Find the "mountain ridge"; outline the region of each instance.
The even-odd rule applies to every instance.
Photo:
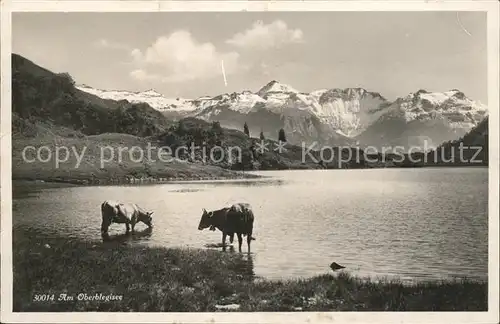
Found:
[[[385,98],[382,94],[359,87],[353,88],[336,88],[315,90],[308,93],[299,91],[288,85],[272,80],[255,92],[247,90],[239,92],[225,93],[210,97],[206,96],[195,99],[170,99],[154,91],[156,102],[146,96],[132,98],[134,102],[146,102],[169,117],[175,119],[187,117],[195,117],[208,121],[219,121],[223,127],[240,129],[246,121],[252,134],[264,133],[268,137],[277,139],[278,130],[282,128],[290,135],[290,142],[297,144],[304,143],[308,144],[315,143],[326,145],[352,145],[358,142],[362,147],[371,146],[378,148],[389,145],[410,146],[414,143],[421,145],[424,137],[432,146],[454,139],[463,135],[481,122],[487,114],[487,107],[480,102],[471,99],[457,89],[448,90],[443,92],[432,92],[422,89],[391,101]],[[88,90],[99,96],[98,90]],[[143,96],[147,91],[135,93]],[[396,126],[397,131],[389,130]],[[121,94],[114,93],[115,97]]]

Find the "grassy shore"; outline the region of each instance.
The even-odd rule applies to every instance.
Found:
[[[35,139],[29,138],[18,138],[13,140],[12,157],[12,178],[16,180],[41,180],[47,182],[82,184],[103,184],[144,183],[191,180],[211,180],[257,178],[259,177],[245,172],[229,170],[216,166],[198,163],[190,163],[184,160],[172,159],[164,163],[158,161],[157,151],[153,150],[151,154],[153,162],[146,160],[138,160],[139,155],[128,154],[131,148],[141,148],[142,152],[148,152],[148,144],[158,147],[159,144],[149,143],[148,139],[125,134],[108,133],[99,135],[71,138],[44,136]],[[26,160],[23,156],[23,149],[31,146],[35,148],[45,147],[37,158],[35,149],[31,148],[25,152]],[[59,152],[61,162],[56,162],[57,147],[69,149],[68,155],[64,150]],[[119,149],[124,149],[123,154],[119,153]]]
[[[244,311],[334,311],[353,310],[360,311],[409,310],[414,311],[487,310],[487,283],[463,280],[405,285],[396,281],[374,282],[351,276],[347,273],[329,274],[297,280],[269,280],[254,277],[252,258],[245,253],[223,252],[213,250],[146,247],[115,241],[105,243],[76,241],[57,236],[16,228],[14,232],[14,311],[204,311],[216,311],[226,307]],[[122,301],[77,301],[79,293],[123,296]],[[54,294],[54,301],[33,301],[37,294]],[[74,300],[58,301],[60,294],[74,296]]]

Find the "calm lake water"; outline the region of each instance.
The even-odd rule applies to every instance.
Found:
[[[257,240],[252,242],[252,258],[256,275],[271,278],[289,278],[329,273],[329,263],[334,261],[345,266],[348,271],[356,275],[378,277],[397,277],[404,280],[432,280],[466,276],[470,278],[487,280],[488,243],[487,232],[488,170],[484,168],[426,168],[422,169],[388,169],[261,172],[271,178],[262,180],[178,183],[142,186],[118,186],[50,188],[13,198],[13,226],[23,226],[76,238],[102,242],[100,234],[100,205],[103,200],[116,200],[136,203],[154,212],[154,228],[151,235],[137,235],[126,243],[182,247],[206,248],[221,241],[221,232],[196,230],[204,207],[210,211],[237,202],[247,202],[253,206],[255,216],[254,235]],[[109,235],[119,235],[125,232],[125,225],[112,224]],[[135,229],[139,231],[147,227],[140,222]],[[242,250],[246,254],[246,242]]]

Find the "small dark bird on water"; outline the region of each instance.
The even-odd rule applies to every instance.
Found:
[[[331,262],[330,268],[334,271],[345,268],[345,267],[340,265],[335,262],[333,262],[332,264]]]

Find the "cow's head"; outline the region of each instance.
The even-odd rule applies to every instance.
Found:
[[[203,212],[198,228],[198,230],[202,230],[211,226],[212,224],[212,220],[213,212],[208,212],[204,209],[203,208]]]
[[[152,220],[152,216],[153,212],[145,212],[140,214],[140,218],[138,220],[143,222],[144,223],[149,227],[153,227]]]

